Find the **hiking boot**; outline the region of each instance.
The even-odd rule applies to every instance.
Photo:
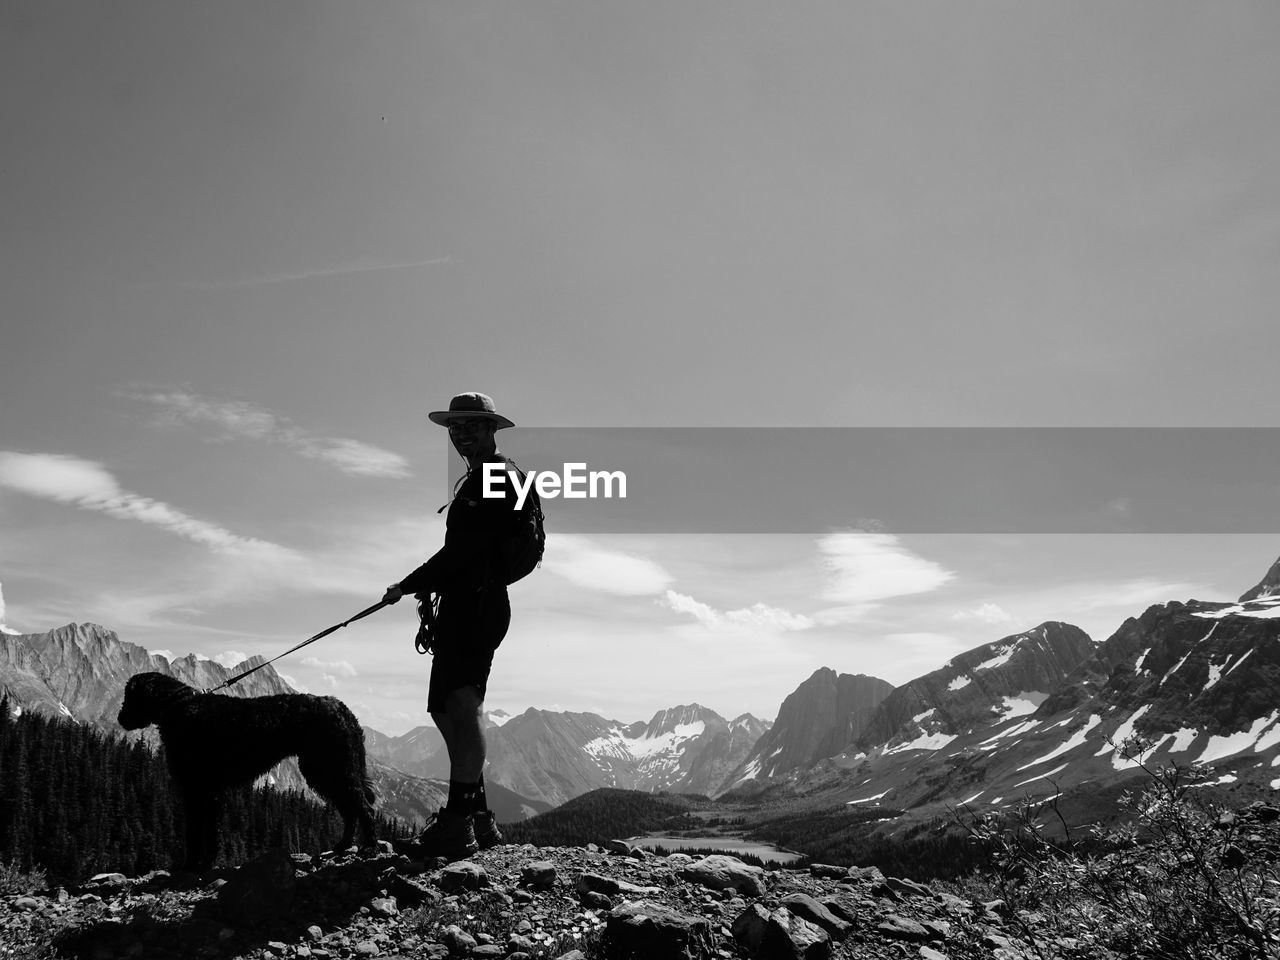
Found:
[[[475,837],[480,849],[488,849],[506,842],[496,823],[496,818],[492,811],[486,810],[472,814],[472,823]]]
[[[433,814],[426,827],[412,845],[414,853],[421,859],[441,857],[451,861],[464,859],[478,852],[479,848],[469,816],[451,813],[447,808]]]

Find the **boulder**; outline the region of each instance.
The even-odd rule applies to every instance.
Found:
[[[522,868],[521,875],[521,882],[531,888],[544,890],[553,887],[557,874],[556,865],[546,859],[529,863]]]
[[[735,857],[724,855],[710,855],[681,870],[681,875],[685,880],[718,890],[735,890],[748,896],[759,897],[765,893],[762,868],[748,865]]]
[[[832,954],[831,939],[826,932],[816,925],[782,908],[769,912],[760,903],[751,905],[736,918],[731,929],[734,938],[757,960],[824,960]]]
[[[706,919],[680,913],[664,905],[645,900],[617,906],[609,913],[604,936],[606,955],[613,960],[706,960],[715,955],[715,939],[711,923]]]
[[[782,897],[782,906],[795,916],[800,917],[820,927],[835,940],[842,940],[852,932],[854,925],[840,917],[813,897],[803,893],[793,893]]]
[[[467,860],[462,860],[450,864],[443,869],[438,880],[438,887],[447,893],[456,893],[471,890],[476,890],[488,885],[489,879],[487,873],[482,866]]]
[[[641,886],[610,877],[584,871],[575,882],[575,889],[581,896],[589,892],[612,897],[623,894],[640,897],[657,894],[661,892],[659,888],[651,886]]]

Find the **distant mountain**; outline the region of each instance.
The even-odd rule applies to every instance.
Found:
[[[15,711],[30,711],[95,726],[114,734],[158,744],[158,733],[154,727],[126,734],[116,722],[127,680],[136,673],[154,671],[170,675],[198,689],[211,689],[243,671],[264,663],[257,655],[231,668],[191,655],[171,661],[120,639],[113,631],[93,623],[72,624],[41,634],[0,635],[0,699],[7,694]],[[422,820],[447,799],[447,783],[406,774],[379,756],[378,744],[393,740],[365,727],[370,773],[384,813]],[[516,795],[498,785],[486,785],[490,804],[501,819],[519,819],[550,808],[548,804]],[[229,696],[260,696],[295,692],[269,664],[224,691]],[[295,761],[289,760],[272,769],[261,781],[285,788],[307,789]],[[440,736],[433,728],[419,728],[424,742]]]
[[[838,753],[861,736],[878,706],[895,688],[882,679],[860,675],[839,674],[828,668],[820,668],[782,702],[774,726],[761,736],[741,763],[723,782],[720,792],[754,781],[760,781],[809,766],[821,759]]]
[[[1139,764],[1179,766],[1205,772],[1213,784],[1240,787],[1248,797],[1280,790],[1280,594],[1238,603],[1170,602],[1150,607],[1096,647],[1076,628],[1053,622],[966,652],[940,669],[906,684],[884,699],[858,743],[841,754],[755,784],[756,796],[770,793],[818,808],[884,809],[872,829],[884,834],[900,834],[957,806],[1004,808],[1025,797],[1054,797],[1076,822],[1087,821],[1141,775]]]

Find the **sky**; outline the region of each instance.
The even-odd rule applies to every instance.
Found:
[[[366,607],[440,545],[450,456],[443,431],[425,418],[462,390],[485,390],[518,426],[498,437],[519,452],[521,428],[771,428],[955,428],[1251,428],[1265,447],[1276,424],[1275,305],[1280,299],[1279,7],[1264,3],[825,2],[221,3],[0,3],[0,629],[29,633],[89,620],[151,650],[223,659],[275,654]],[[514,623],[495,661],[488,708],[584,710],[629,722],[682,702],[772,719],[785,696],[820,666],[903,683],[965,650],[1053,619],[1077,623],[1099,641],[1150,602],[1233,598],[1257,581],[1280,552],[1267,456],[1227,483],[1203,466],[1220,448],[1193,431],[1176,440],[1199,506],[1247,495],[1259,515],[1257,533],[1198,513],[1175,531],[1139,526],[1101,533],[1024,526],[893,523],[835,495],[816,521],[789,530],[757,522],[773,511],[718,475],[713,501],[741,505],[742,530],[603,522],[584,530],[565,499],[546,502],[550,537],[544,567],[512,588]],[[279,662],[299,689],[342,696],[366,724],[395,735],[424,722],[428,663],[413,652],[414,613],[402,602]],[[781,502],[826,461],[787,457],[766,438],[759,449],[760,486]],[[1099,515],[1142,513],[1145,485],[1059,485],[1096,499]],[[978,460],[955,477],[968,490],[1004,475]],[[655,454],[674,476],[687,461],[675,441]]]

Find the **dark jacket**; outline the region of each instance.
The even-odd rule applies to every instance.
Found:
[[[483,466],[479,469],[469,472],[459,487],[448,508],[444,546],[399,583],[404,594],[447,593],[478,590],[485,587],[506,587],[499,566],[498,545],[510,535],[517,518],[515,506],[518,495],[505,472],[491,485],[504,493],[500,499],[483,497]]]

